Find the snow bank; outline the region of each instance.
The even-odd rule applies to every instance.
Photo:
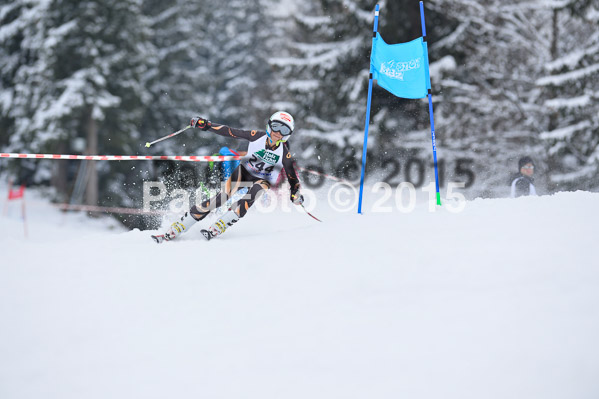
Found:
[[[0,268],[0,398],[25,398],[317,398],[589,398],[598,397],[599,337],[599,270],[595,246],[599,223],[598,194],[578,192],[531,198],[475,200],[467,203],[463,212],[455,214],[442,209],[430,214],[427,203],[418,203],[414,212],[372,213],[373,196],[366,197],[364,215],[334,212],[320,202],[313,213],[326,221],[319,224],[299,211],[251,212],[221,238],[205,243],[197,226],[177,242],[155,245],[147,232],[103,228],[103,222],[63,216],[40,203],[30,205],[30,239],[24,240],[16,206],[9,216],[0,218],[2,260]]]

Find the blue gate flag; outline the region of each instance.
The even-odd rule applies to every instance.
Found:
[[[377,31],[372,50],[371,65],[373,72],[373,78],[377,80],[378,85],[398,97],[412,99],[417,99],[427,97],[427,92],[430,87],[430,79],[428,76],[429,69],[425,55],[425,44],[422,37],[416,39],[409,42],[390,45],[386,43]]]
[[[424,15],[424,4],[420,1],[420,8],[422,32],[422,37],[409,42],[390,45],[384,42],[378,31],[379,5],[375,6],[375,11],[370,62],[370,71],[362,159],[362,164],[358,205],[358,214],[362,214],[362,202],[364,185],[367,150],[368,131],[370,120],[373,79],[377,80],[378,85],[398,97],[412,99],[418,99],[428,97],[432,144],[436,189],[437,205],[441,205],[438,168],[433,111],[432,94],[429,69],[427,39]]]

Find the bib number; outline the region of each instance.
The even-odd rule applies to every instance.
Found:
[[[265,168],[267,164],[264,162],[260,160],[253,154],[250,160],[249,159],[249,164],[254,168],[260,172],[270,173],[274,171],[275,165],[269,165],[269,166]]]

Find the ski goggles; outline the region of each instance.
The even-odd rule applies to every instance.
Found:
[[[285,124],[281,122],[275,121],[269,121],[268,124],[270,128],[272,131],[280,133],[282,136],[286,136],[291,135],[292,131],[290,127]]]

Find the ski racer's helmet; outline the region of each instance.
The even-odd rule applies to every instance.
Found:
[[[294,120],[292,116],[288,113],[283,111],[278,111],[270,117],[266,128],[267,136],[271,139],[271,132],[278,132],[283,136],[281,141],[286,142],[294,130]]]

